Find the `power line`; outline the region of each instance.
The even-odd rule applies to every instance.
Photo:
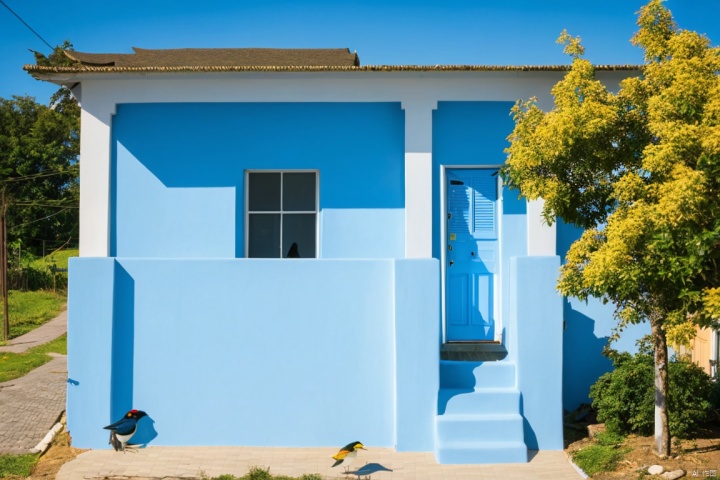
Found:
[[[18,225],[14,225],[13,228],[17,228],[25,226],[31,224],[46,220],[67,210],[72,207],[66,207],[59,211],[41,218],[34,220]]]
[[[1,4],[16,17],[31,31],[43,42],[53,51],[55,49],[47,41],[26,22],[6,4],[5,4],[3,0],[0,0],[0,4]]]
[[[70,205],[58,203],[47,203],[25,202],[13,202],[13,206],[31,206],[47,208],[52,208],[75,209],[79,209],[79,206],[75,205]]]
[[[23,181],[36,178],[67,174],[74,174],[71,170],[73,168],[72,166],[66,170],[62,170],[54,171],[51,170],[34,174],[24,175],[25,176],[10,177],[0,180],[0,184],[8,182]],[[2,0],[0,0],[1,4]]]

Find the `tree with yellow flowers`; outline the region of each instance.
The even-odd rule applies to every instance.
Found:
[[[655,437],[658,454],[670,455],[667,402],[668,382],[668,343],[681,344],[694,334],[694,325],[717,327],[720,316],[720,78],[720,49],[712,47],[705,36],[678,28],[661,0],[652,0],[639,11],[638,31],[631,41],[644,50],[645,63],[639,76],[624,80],[615,94],[594,78],[594,67],[585,58],[580,40],[563,32],[558,40],[572,58],[572,68],[552,90],[556,104],[550,112],[542,112],[535,99],[518,101],[512,111],[516,126],[509,138],[508,160],[501,172],[505,182],[529,199],[544,199],[544,217],[550,225],[556,217],[584,229],[583,235],[570,247],[561,270],[558,288],[562,294],[583,299],[594,297],[613,302],[619,326],[646,321],[651,325],[655,365]]]

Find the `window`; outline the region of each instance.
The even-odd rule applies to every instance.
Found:
[[[247,257],[252,258],[316,258],[317,208],[317,172],[297,171],[268,171],[264,172],[247,172]]]

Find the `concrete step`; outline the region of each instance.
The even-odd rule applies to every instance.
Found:
[[[467,361],[498,361],[504,359],[508,353],[504,345],[498,342],[449,342],[442,345],[440,358],[444,360]]]
[[[452,442],[446,443],[436,449],[435,454],[436,460],[441,464],[491,464],[514,463],[526,463],[528,460],[528,454],[526,445],[521,441],[514,441],[506,442],[493,441],[489,442]]]
[[[520,405],[520,391],[513,387],[503,388],[479,388],[471,390],[463,389],[441,389],[438,394],[438,415],[451,414],[518,414]]]
[[[518,413],[512,414],[475,415],[471,414],[436,415],[437,443],[442,446],[447,443],[458,442],[490,442],[495,441],[506,442],[523,442],[524,438],[523,425],[523,419]]]
[[[515,364],[507,361],[479,362],[440,360],[440,389],[508,388],[515,387],[516,383]]]

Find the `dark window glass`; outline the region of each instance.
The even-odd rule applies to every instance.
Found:
[[[283,176],[283,211],[315,211],[316,205],[316,174],[311,172],[309,173],[285,173]]]
[[[314,258],[316,249],[316,214],[283,214],[283,257],[300,258]],[[297,245],[293,250],[293,244]]]
[[[281,214],[249,214],[249,249],[248,256],[252,258],[278,258],[280,251],[280,226]]]
[[[248,174],[248,258],[315,258],[317,246],[317,174],[313,172],[253,172]]]
[[[248,178],[249,182],[248,193],[249,191],[249,211],[253,212],[262,211],[280,211],[281,174],[277,172],[272,173],[250,173]]]

